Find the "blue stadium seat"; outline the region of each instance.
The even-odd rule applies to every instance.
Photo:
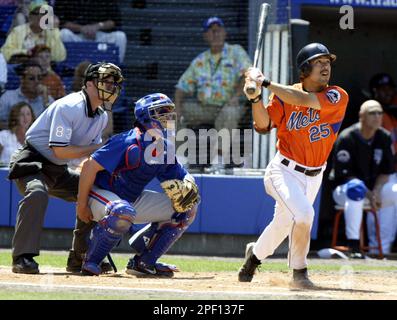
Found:
[[[15,11],[17,7],[15,6],[10,6],[6,5],[8,6],[0,6],[0,38],[6,39],[5,38],[6,36],[8,31],[11,26],[14,14]]]
[[[8,70],[7,78],[7,82],[5,88],[7,90],[12,90],[18,88],[20,84],[20,80],[18,75],[16,73],[14,68],[18,65],[16,64],[7,64],[7,72]]]
[[[88,60],[93,62],[102,61],[106,61],[114,63],[119,65],[118,56],[118,47],[113,44],[104,43],[89,41],[82,42],[66,42],[64,43],[67,53],[67,59],[60,64],[65,65],[70,68],[75,68],[81,61]]]

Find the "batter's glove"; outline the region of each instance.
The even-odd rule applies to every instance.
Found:
[[[200,199],[199,192],[198,188],[194,181],[193,177],[189,176],[182,180],[174,179],[165,181],[161,183],[161,186],[164,190],[167,195],[170,199],[176,212],[180,213],[185,212],[192,209],[195,205],[200,203]]]
[[[254,67],[250,67],[245,74],[245,79],[244,92],[248,100],[252,102],[258,102],[261,98],[261,94],[262,92],[261,87],[263,86],[267,87],[270,83],[271,82],[267,79],[265,77],[259,69]],[[252,82],[256,82],[256,88],[255,92],[251,94],[247,92],[247,88],[251,86]]]

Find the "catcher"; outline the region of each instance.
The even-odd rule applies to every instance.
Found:
[[[96,151],[83,165],[80,177],[77,207],[77,216],[86,223],[92,220],[98,222],[91,232],[89,247],[83,262],[82,271],[83,275],[97,275],[101,273],[100,263],[119,242],[124,234],[133,234],[129,241],[135,255],[129,260],[126,272],[137,276],[172,277],[178,267],[157,262],[160,257],[175,243],[194,220],[200,198],[194,179],[174,157],[169,157],[167,135],[176,120],[175,105],[165,94],[156,93],[144,97],[137,101],[135,108],[136,124],[132,130],[113,136],[104,146]],[[145,190],[145,186],[154,178],[158,178],[165,193],[161,193]],[[148,224],[134,234],[135,224]]]

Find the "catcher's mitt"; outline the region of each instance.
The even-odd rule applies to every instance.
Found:
[[[161,185],[167,195],[170,199],[176,212],[185,212],[193,208],[193,206],[200,202],[200,198],[198,188],[194,181],[185,178],[184,180],[173,179],[162,182]]]

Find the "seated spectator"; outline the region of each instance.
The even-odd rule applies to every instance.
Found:
[[[397,93],[394,81],[390,75],[386,73],[380,73],[375,75],[371,78],[369,86],[373,99],[377,100],[382,106],[384,113],[383,115],[382,126],[386,129],[391,132],[393,145],[394,145],[394,150],[397,151]]]
[[[209,49],[197,56],[180,78],[176,86],[175,99],[176,110],[180,121],[180,127],[190,127],[197,128],[208,125],[218,130],[225,128],[230,130],[237,129],[240,118],[243,113],[243,106],[247,100],[243,94],[244,76],[245,71],[251,66],[251,62],[245,50],[239,45],[231,45],[225,42],[226,34],[223,21],[217,17],[211,17],[204,22],[203,28],[205,41],[209,44]],[[191,97],[188,102],[186,97]]]
[[[48,46],[44,45],[39,45],[34,47],[32,51],[32,58],[36,60],[41,67],[43,71],[42,76],[43,76],[42,80],[42,84],[46,86],[48,91],[48,94],[52,96],[54,99],[58,99],[66,95],[65,87],[60,77],[52,70],[51,65],[51,50]]]
[[[348,245],[351,249],[350,256],[354,258],[364,258],[359,249],[360,229],[362,221],[364,201],[366,197],[372,208],[378,212],[382,245],[385,254],[389,254],[395,235],[395,231],[392,226],[396,226],[397,220],[397,182],[388,179],[394,172],[394,166],[390,133],[381,127],[383,111],[381,106],[376,100],[368,100],[361,105],[359,115],[359,122],[343,130],[337,140],[335,145],[332,176],[338,186],[334,191],[333,196],[336,203],[344,207],[344,212]],[[367,220],[370,242],[375,242],[375,229],[371,230],[373,216],[369,213]]]
[[[77,92],[80,91],[84,83],[84,78],[85,72],[88,67],[91,63],[90,61],[86,60],[85,60],[80,63],[77,66],[74,71],[74,75],[72,83],[72,90],[73,92]]]
[[[21,147],[24,142],[26,132],[35,119],[31,106],[25,102],[19,102],[11,108],[8,121],[8,130],[4,130],[0,131],[0,165],[6,165],[8,166],[12,153],[16,150]]]
[[[60,32],[58,28],[54,28],[42,29],[40,25],[40,21],[44,14],[40,13],[40,8],[47,5],[47,2],[42,0],[34,0],[29,7],[29,19],[28,23],[18,26],[11,30],[11,31],[7,38],[5,43],[1,49],[1,51],[8,63],[20,63],[28,60],[31,54],[31,50],[37,45],[44,44],[51,48],[51,60],[57,62],[65,60],[66,56],[66,51],[60,36]]]
[[[70,42],[93,41],[111,43],[116,45],[119,49],[119,59],[120,63],[124,62],[127,40],[126,34],[119,30],[121,26],[121,18],[119,8],[119,1],[97,0],[88,0],[84,1],[76,0],[56,0],[55,5],[55,11],[60,20],[61,30],[61,37],[64,42]]]
[[[12,106],[19,102],[24,101],[31,105],[36,118],[44,111],[46,107],[54,101],[52,96],[48,95],[46,87],[41,84],[42,76],[42,70],[39,64],[33,61],[29,61],[16,67],[16,72],[20,78],[20,87],[14,90],[6,90],[0,98],[0,128],[2,129],[7,127],[7,120]]]

